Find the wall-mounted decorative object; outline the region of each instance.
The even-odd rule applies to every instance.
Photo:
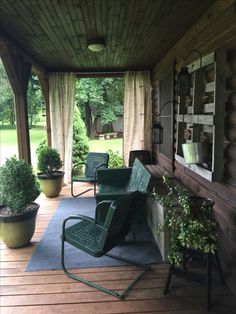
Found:
[[[163,142],[163,128],[160,122],[161,121],[155,121],[152,127],[152,143],[155,144],[162,144]],[[161,108],[159,113],[154,114],[154,116],[160,117],[162,111],[167,104],[175,103],[171,100],[163,104]]]
[[[162,144],[163,142],[163,128],[160,122],[156,122],[156,124],[155,122],[152,128],[152,143],[155,144]]]
[[[191,88],[191,83],[192,77],[188,70],[188,68],[185,64],[181,69],[177,76],[177,95],[181,97],[183,97],[190,96]],[[191,50],[185,58],[184,56],[184,61],[186,61],[193,52],[197,52],[199,54],[200,58],[200,69],[202,66],[202,56],[199,50]]]
[[[224,167],[225,163],[224,158],[224,139],[233,138],[232,124],[232,120],[236,120],[233,114],[225,115],[225,109],[230,110],[229,102],[225,107],[226,93],[226,70],[227,54],[225,49],[220,49],[216,51],[197,59],[189,65],[189,71],[192,77],[191,95],[192,101],[191,105],[187,104],[187,97],[179,97],[178,101],[180,104],[177,109],[176,122],[177,120],[177,130],[175,159],[181,164],[198,175],[203,177],[208,180],[213,181],[222,181],[225,172]],[[191,129],[191,138],[187,137],[186,129]],[[226,124],[223,118],[226,116],[229,122]],[[233,74],[229,73],[229,77]],[[224,134],[224,129],[227,132]]]
[[[188,164],[200,164],[207,163],[209,160],[209,154],[210,152],[208,143],[196,142],[191,142],[193,143],[188,143],[182,144],[182,146],[185,162]]]

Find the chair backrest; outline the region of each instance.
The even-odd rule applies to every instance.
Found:
[[[104,165],[100,168],[108,168],[109,154],[105,153],[93,152],[89,152],[87,158],[85,172],[85,176],[88,177],[94,178],[95,174],[95,169],[100,165]]]
[[[135,208],[132,206],[134,202],[133,201],[139,196],[140,192],[135,191],[117,200],[113,201],[109,208],[106,219],[104,225],[108,230],[103,232],[100,243],[100,250],[104,252],[104,254],[118,244],[126,236],[130,229],[131,224],[135,214]]]
[[[146,150],[133,150],[129,152],[129,167],[132,167],[134,162],[135,158],[137,158],[144,164],[150,164],[151,162],[151,156],[150,151]]]
[[[139,159],[136,158],[133,164],[132,171],[127,188],[127,190],[132,191],[138,190],[138,191],[142,192],[146,192],[148,187],[151,176],[150,172],[149,172]]]

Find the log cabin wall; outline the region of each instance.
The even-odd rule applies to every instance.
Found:
[[[172,172],[180,181],[191,189],[195,194],[212,198],[215,202],[214,211],[219,224],[220,230],[218,247],[220,258],[224,273],[225,279],[232,291],[236,294],[236,49],[236,5],[235,1],[216,1],[194,24],[189,30],[172,48],[161,62],[155,66],[152,72],[152,88],[153,112],[158,112],[160,105],[160,79],[163,74],[173,62],[173,59],[177,61],[176,69],[179,70],[183,62],[183,58],[190,50],[197,49],[204,55],[211,53],[221,47],[226,47],[229,57],[227,66],[229,75],[228,83],[230,86],[228,94],[226,96],[226,104],[222,104],[225,108],[225,119],[223,115],[225,127],[224,152],[225,157],[224,176],[223,180],[216,182],[211,182],[184,166],[174,159],[169,158],[160,153],[159,145],[153,146],[153,153],[156,163]],[[175,149],[176,128],[174,128],[174,134],[172,142],[173,148]],[[175,124],[175,112],[172,116]],[[191,57],[197,59],[196,54]]]

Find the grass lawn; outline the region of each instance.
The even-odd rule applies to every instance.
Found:
[[[109,149],[110,149],[116,152],[118,150],[121,155],[123,151],[123,139],[121,138],[117,138],[117,139],[99,140],[89,140],[89,145],[90,151],[97,152],[105,152]]]
[[[0,128],[0,144],[3,145],[12,146],[16,146],[17,144],[17,134],[16,129],[10,128]],[[38,145],[42,138],[43,139],[45,135],[46,137],[46,132],[44,128],[45,127],[39,126],[41,127],[34,127],[31,129],[30,130],[30,141],[32,145]]]
[[[17,153],[17,138],[16,129],[4,127],[0,127],[0,164],[3,164],[6,158],[10,157]],[[114,151],[119,151],[121,155],[123,150],[122,143],[122,137],[117,139],[101,140],[89,140],[90,151],[99,152],[105,152],[109,149],[112,149]],[[37,161],[36,160],[36,156],[35,151],[37,147],[40,142],[46,135],[45,129],[42,125],[37,127],[33,127],[30,131],[31,155],[32,161],[32,165],[35,166]]]

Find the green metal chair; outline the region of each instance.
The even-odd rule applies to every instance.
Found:
[[[144,274],[150,267],[150,265],[146,265],[126,259],[125,258],[109,254],[108,253],[111,249],[122,242],[129,231],[134,213],[134,209],[132,206],[133,201],[138,196],[140,192],[136,191],[128,195],[117,200],[109,202],[110,201],[104,201],[98,204],[97,207],[101,206],[105,206],[109,207],[108,213],[104,224],[99,224],[95,219],[85,216],[79,215],[75,216],[71,216],[65,219],[62,226],[62,233],[61,237],[62,241],[61,260],[62,267],[66,275],[80,282],[82,282],[99,290],[121,299],[125,298],[128,292],[133,286]],[[70,273],[65,266],[65,242],[66,242],[72,245],[94,257],[100,257],[104,255],[143,268],[141,272],[123,291],[119,293],[113,290],[108,289],[93,282],[87,280],[77,275]],[[66,223],[70,220],[80,220],[75,224],[66,228]]]
[[[89,152],[87,157],[87,161],[85,162],[78,163],[73,166],[71,174],[71,194],[73,197],[77,197],[91,190],[93,188],[90,188],[78,194],[74,194],[74,182],[82,182],[93,183],[94,185],[94,196],[96,193],[96,173],[97,169],[102,168],[108,168],[109,154],[105,153],[93,152]],[[85,171],[84,176],[77,176],[76,173],[76,168],[81,165],[85,165]]]

